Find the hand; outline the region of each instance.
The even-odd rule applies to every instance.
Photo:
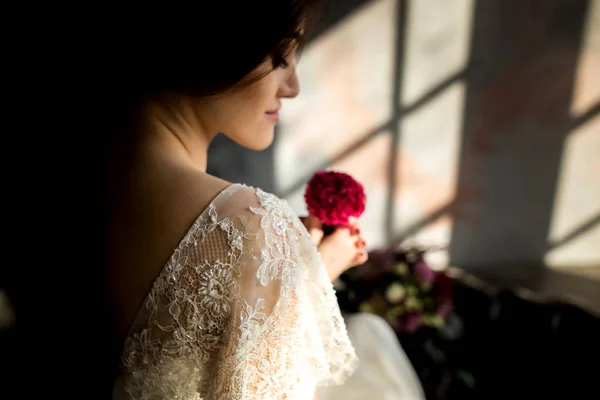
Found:
[[[319,221],[311,217],[301,218],[311,236],[311,239],[317,247],[326,266],[330,277],[332,281],[348,269],[366,262],[368,258],[365,241],[360,235],[360,225],[356,219],[351,220],[349,226],[336,228],[336,231],[329,235],[324,237],[322,228]]]
[[[322,227],[322,225],[319,220],[311,216],[306,217],[302,217],[300,218],[302,222],[305,226],[311,238],[311,241],[318,247],[323,239],[324,233]]]

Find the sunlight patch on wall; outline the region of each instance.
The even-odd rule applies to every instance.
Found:
[[[386,215],[387,183],[391,137],[387,131],[375,138],[341,161],[330,165],[331,169],[348,173],[352,175],[364,185],[367,196],[367,207],[361,219],[361,231],[367,241],[368,248],[373,249],[385,245],[384,227]],[[307,213],[303,197],[305,185],[285,198],[293,209],[302,215]]]
[[[550,268],[564,269],[576,269],[582,267],[600,267],[600,223],[592,223],[600,214],[600,115],[597,115],[570,133],[566,140],[558,183],[550,233],[548,242],[557,244],[544,258]],[[585,25],[581,51],[576,72],[571,111],[573,119],[579,117],[600,103],[600,0],[590,1]],[[564,240],[571,236],[571,240]]]
[[[275,144],[275,167],[277,192],[281,193],[302,182],[323,164],[329,164],[331,159],[364,137],[370,132],[388,121],[391,115],[391,103],[393,84],[391,86],[394,50],[396,0],[380,0],[370,2],[356,11],[337,25],[319,37],[305,49],[297,69],[302,91],[296,100],[283,102],[282,119]],[[357,164],[354,169],[363,168]]]
[[[409,227],[452,202],[455,197],[466,87],[464,80],[457,80],[400,121],[399,155],[398,159],[395,206],[394,231],[400,235]],[[406,107],[421,99],[424,95],[458,73],[464,71],[468,64],[474,4],[474,0],[465,0],[449,2],[440,0],[422,0],[410,2],[408,20],[406,63],[402,80],[401,106]],[[430,223],[409,237],[410,241],[429,246],[444,246],[449,243],[453,220],[446,213]],[[437,264],[447,263],[447,252],[437,252]]]
[[[466,67],[469,59],[470,41],[473,20],[474,0],[419,0],[409,2],[407,41],[405,57],[405,73],[402,79],[402,95],[401,102],[403,106],[408,106],[434,87]]]
[[[557,190],[549,243],[561,242],[566,237],[600,215],[600,114],[575,131],[570,133],[566,141]],[[597,223],[572,239],[551,250],[546,257],[546,262],[550,267],[557,268],[600,267],[600,223]]]
[[[397,170],[397,182],[396,213],[394,231],[400,234],[413,224],[451,203],[455,197],[465,92],[466,87],[463,82],[457,82],[421,108],[403,119],[401,123],[401,132]],[[449,243],[453,220],[447,215],[433,222],[416,233],[412,238],[416,242],[426,245],[444,246]]]
[[[337,163],[332,164],[331,168],[349,173],[363,183],[367,196],[367,207],[361,220],[362,230],[368,241],[368,248],[375,248],[385,245],[386,241],[384,228],[386,224],[386,205],[388,190],[388,180],[390,159],[391,135],[386,132],[359,149],[351,155]]]
[[[588,8],[588,12],[584,28],[584,32],[581,51],[576,72],[574,93],[571,108],[571,113],[575,116],[579,116],[592,107],[600,102],[600,0],[590,0]]]

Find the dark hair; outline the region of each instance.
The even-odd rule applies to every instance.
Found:
[[[235,2],[218,0],[207,7],[193,7],[189,9],[166,10],[159,8],[144,11],[135,19],[122,19],[109,32],[111,45],[107,48],[108,58],[114,62],[112,72],[117,78],[117,90],[127,97],[138,99],[170,93],[194,96],[206,96],[223,92],[249,80],[244,78],[260,64],[270,58],[275,68],[284,62],[288,52],[303,46],[313,24],[317,0],[246,0]]]
[[[104,100],[95,119],[109,143],[111,169],[116,168],[121,156],[113,151],[123,146],[122,139],[135,142],[137,113],[145,100],[175,95],[198,97],[215,95],[256,81],[261,75],[248,76],[260,64],[270,59],[274,68],[283,65],[289,53],[295,49],[297,54],[306,43],[313,28],[320,4],[320,0],[242,0],[233,2],[218,0],[211,2],[194,2],[192,6],[154,7],[149,3],[136,15],[113,15],[108,17],[97,41],[97,57],[111,83],[102,83],[97,92]]]
[[[320,0],[242,0],[233,2],[217,0],[213,2],[193,2],[194,6],[183,8],[180,3],[175,7],[153,7],[149,4],[137,15],[114,15],[108,18],[99,41],[99,61],[110,81],[109,85],[102,84],[99,90],[107,99],[98,118],[106,127],[104,135],[111,143],[136,130],[132,125],[140,105],[144,100],[171,95],[183,95],[193,97],[211,96],[254,82],[263,76],[248,76],[264,61],[271,59],[274,67],[283,65],[289,53],[295,49],[297,54],[306,43],[314,26]]]

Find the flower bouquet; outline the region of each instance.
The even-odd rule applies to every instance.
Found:
[[[315,173],[308,183],[305,191],[304,198],[310,215],[320,221],[323,226],[324,235],[331,234],[338,226],[349,226],[350,222],[350,218],[361,216],[365,209],[366,197],[363,186],[351,176],[345,173],[333,171],[326,171],[322,170]]]
[[[425,249],[417,246],[403,247],[394,246],[371,251],[367,262],[342,274],[335,284],[340,309],[345,313],[369,312],[377,315],[386,320],[394,330],[402,347],[420,379],[428,399],[472,398],[473,386],[477,380],[471,364],[473,360],[465,355],[465,349],[471,348],[472,338],[465,335],[462,317],[454,305],[455,286],[461,286],[445,271],[437,271],[430,267],[425,256],[438,249],[429,248]]]
[[[424,259],[425,250],[416,248],[402,249],[384,249],[371,252],[366,263],[343,274],[336,283],[336,287],[341,309],[347,312],[370,312],[384,317],[398,333],[412,333],[424,326],[441,329],[453,307],[452,298],[452,279],[443,271],[434,271]]]

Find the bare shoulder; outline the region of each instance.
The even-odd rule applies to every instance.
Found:
[[[249,218],[260,219],[278,217],[290,220],[298,218],[286,200],[279,197],[272,193],[267,192],[261,189],[243,184],[230,184],[218,197],[214,205],[216,212],[229,218],[239,216],[246,219]]]
[[[169,180],[170,194],[173,198],[165,199],[175,208],[173,212],[181,213],[181,217],[188,220],[195,219],[210,203],[217,195],[231,185],[231,183],[208,174],[192,169],[182,168],[173,172]]]
[[[173,252],[195,221],[218,194],[231,185],[223,180],[186,166],[170,164],[146,164],[134,170],[114,216],[110,232],[109,265],[109,273],[117,338],[122,338],[130,326],[153,282],[159,274]]]
[[[167,248],[174,248],[185,234],[195,220],[217,195],[231,184],[228,182],[185,165],[164,163],[160,164],[145,164],[132,173],[132,179],[123,197],[122,206],[119,211],[118,225],[122,225],[121,230],[130,231],[129,237],[147,238],[162,248],[161,243]]]

